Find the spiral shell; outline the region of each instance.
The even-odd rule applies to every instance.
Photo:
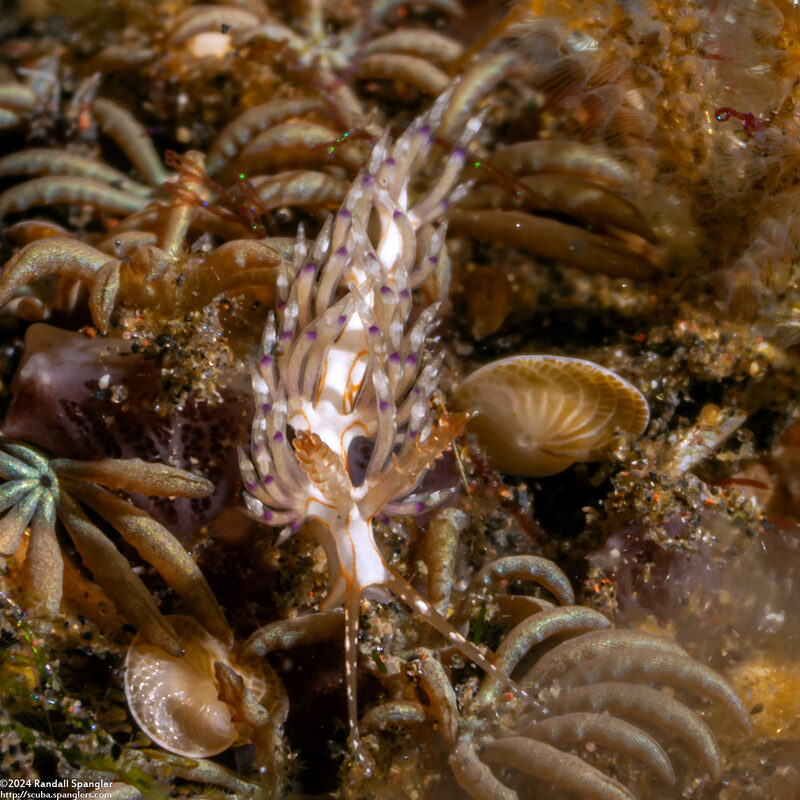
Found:
[[[192,617],[170,615],[169,620],[185,648],[185,655],[173,657],[160,648],[147,643],[140,634],[135,637],[126,655],[125,692],[131,713],[142,730],[156,743],[170,752],[187,757],[205,757],[217,754],[236,744],[246,740],[245,729],[233,721],[233,709],[219,698],[220,687],[215,674],[215,661],[228,665],[241,675],[247,687],[259,701],[266,695],[267,683],[249,664],[245,671],[240,664],[232,663],[232,652],[217,639],[204,630]]]
[[[491,362],[470,375],[459,388],[454,398],[457,408],[478,412],[469,425],[486,451],[493,467],[509,474],[533,477],[556,474],[574,463],[601,459],[619,431],[636,437],[643,432],[649,420],[649,410],[645,398],[635,387],[609,370],[586,360],[548,355],[520,355]]]

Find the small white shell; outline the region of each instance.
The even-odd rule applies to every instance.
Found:
[[[493,467],[509,474],[532,477],[556,474],[577,461],[602,460],[617,431],[637,436],[643,432],[649,420],[649,410],[645,398],[635,387],[606,368],[582,359],[544,355],[520,355],[493,362],[477,370],[462,383],[454,397],[457,409],[478,412],[468,426],[477,436]]]
[[[187,757],[205,757],[217,754],[243,739],[232,719],[232,708],[219,699],[219,685],[215,676],[214,663],[219,661],[232,666],[241,673],[241,668],[231,664],[231,652],[218,640],[207,632],[193,618],[182,616],[168,616],[169,620],[185,647],[184,656],[174,657],[144,641],[140,634],[135,637],[126,655],[125,692],[131,713],[142,730],[156,743],[170,752]],[[259,700],[265,695],[266,685],[257,675],[241,674],[246,684]]]

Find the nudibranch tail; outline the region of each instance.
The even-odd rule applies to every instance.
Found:
[[[436,421],[433,401],[442,356],[429,352],[427,343],[440,308],[435,303],[412,317],[412,292],[446,264],[444,228],[431,226],[454,194],[470,142],[480,128],[481,118],[471,120],[426,193],[413,205],[409,197],[411,182],[428,162],[436,142],[435,133],[450,99],[446,93],[393,144],[385,134],[375,145],[366,167],[357,175],[335,217],[327,222],[311,246],[300,230],[291,266],[284,264],[277,281],[278,305],[267,321],[252,379],[256,406],[249,459],[243,451],[240,458],[247,507],[256,518],[290,533],[307,521],[325,549],[331,575],[325,609],[344,602],[346,625],[346,682],[351,741],[359,756],[357,693],[358,616],[363,592],[374,587],[389,590],[421,615],[467,657],[498,680],[510,685],[509,678],[385,564],[375,541],[372,521],[376,516],[420,513],[445,498],[447,491],[431,492],[419,487],[428,469],[450,446],[468,418],[462,414]],[[368,453],[365,463],[351,455],[355,446]]]
[[[525,696],[524,690],[517,684],[476,645],[468,640],[440,614],[409,584],[384,564],[386,573],[380,585],[407,605],[441,635],[466,658],[486,672],[488,677],[499,684],[505,686],[519,696]],[[346,591],[345,610],[345,674],[351,746],[356,757],[366,764],[370,761],[361,744],[358,721],[357,682],[358,624],[363,588],[348,582]]]

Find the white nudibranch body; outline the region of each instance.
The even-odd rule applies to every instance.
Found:
[[[432,275],[445,257],[443,227],[434,231],[424,252],[418,253],[418,230],[436,219],[461,190],[455,186],[466,159],[465,149],[480,127],[478,117],[469,123],[427,195],[409,208],[409,183],[427,159],[434,145],[434,133],[450,97],[445,94],[392,145],[386,135],[375,145],[366,168],[357,176],[337,215],[327,222],[310,249],[299,232],[292,270],[278,281],[278,310],[269,316],[253,378],[256,407],[249,458],[242,452],[240,461],[248,509],[258,520],[283,528],[286,536],[308,520],[326,550],[330,572],[330,588],[322,609],[345,605],[347,698],[352,744],[359,755],[356,691],[358,613],[363,592],[372,587],[387,589],[418,611],[470,659],[505,682],[509,679],[447,623],[429,604],[387,566],[373,538],[372,519],[377,515],[416,514],[442,500],[441,493],[422,492],[418,487],[430,465],[447,449],[466,421],[466,415],[435,422],[432,402],[440,360],[428,356],[425,345],[439,305],[429,306],[411,323],[411,292]],[[358,437],[371,442],[371,453],[363,473],[351,463],[351,447]]]

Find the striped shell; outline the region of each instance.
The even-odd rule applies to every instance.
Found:
[[[618,431],[635,436],[643,432],[649,420],[649,410],[645,398],[635,387],[609,370],[586,360],[550,355],[518,355],[493,362],[482,367],[468,377],[457,390],[454,400],[459,409],[477,412],[467,428],[477,436],[493,467],[509,474],[533,477],[555,474],[575,463],[602,459]]]
[[[173,657],[160,648],[147,643],[140,634],[135,637],[127,653],[124,685],[129,708],[138,725],[156,743],[172,753],[193,758],[215,755],[244,740],[232,719],[233,708],[218,698],[220,687],[215,675],[215,662],[231,665],[231,651],[208,633],[192,617],[168,616],[185,649],[185,655]],[[267,689],[263,676],[242,671],[241,665],[233,665],[242,676],[246,685],[260,701]]]

